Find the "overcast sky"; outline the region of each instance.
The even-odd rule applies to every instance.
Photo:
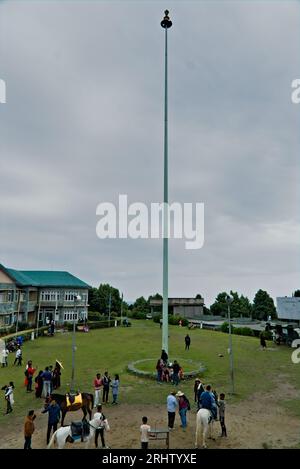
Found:
[[[128,194],[128,202],[161,202],[163,194],[163,86],[164,32],[160,25],[164,9],[169,8],[173,26],[169,31],[169,201],[186,202],[204,202],[205,206],[205,243],[201,250],[186,250],[184,240],[170,240],[169,297],[204,295],[206,305],[212,304],[218,292],[232,289],[253,298],[259,288],[267,290],[273,297],[289,295],[299,286],[299,200],[300,106],[291,103],[291,80],[300,77],[300,4],[292,1],[91,1],[0,1],[0,77],[7,82],[7,104],[0,104],[0,262],[9,267],[23,269],[68,270],[95,287],[105,281],[120,289],[128,301],[162,291],[162,240],[98,239],[96,235],[96,207],[99,202],[117,202],[119,194]]]

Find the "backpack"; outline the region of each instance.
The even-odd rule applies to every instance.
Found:
[[[26,369],[24,373],[27,378],[28,378],[29,374],[28,376],[28,369]]]

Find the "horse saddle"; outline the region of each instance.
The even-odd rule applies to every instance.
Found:
[[[71,407],[69,406],[77,404],[81,405],[82,403],[82,394],[66,394],[66,399],[67,407]]]
[[[71,435],[73,440],[81,439],[82,442],[84,438],[90,434],[90,427],[87,421],[85,420],[81,421],[73,422],[71,424]]]

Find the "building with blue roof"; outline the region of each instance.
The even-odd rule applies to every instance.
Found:
[[[34,327],[45,325],[54,320],[56,324],[83,320],[87,318],[88,310],[88,291],[91,287],[86,283],[68,272],[64,271],[35,271],[19,270],[8,268],[0,264],[0,326],[9,326],[17,322],[28,323]]]

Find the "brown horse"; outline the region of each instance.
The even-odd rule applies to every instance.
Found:
[[[51,394],[50,399],[48,397],[46,400],[47,404],[51,400],[55,400],[60,407],[62,413],[61,426],[63,426],[66,413],[70,411],[76,411],[81,408],[84,415],[82,420],[86,419],[87,413],[89,414],[89,420],[91,420],[92,415],[92,411],[94,403],[94,398],[93,394],[87,393],[81,393],[82,399],[82,403],[78,404],[74,404],[70,406],[67,406],[67,401],[65,395],[57,394]]]

